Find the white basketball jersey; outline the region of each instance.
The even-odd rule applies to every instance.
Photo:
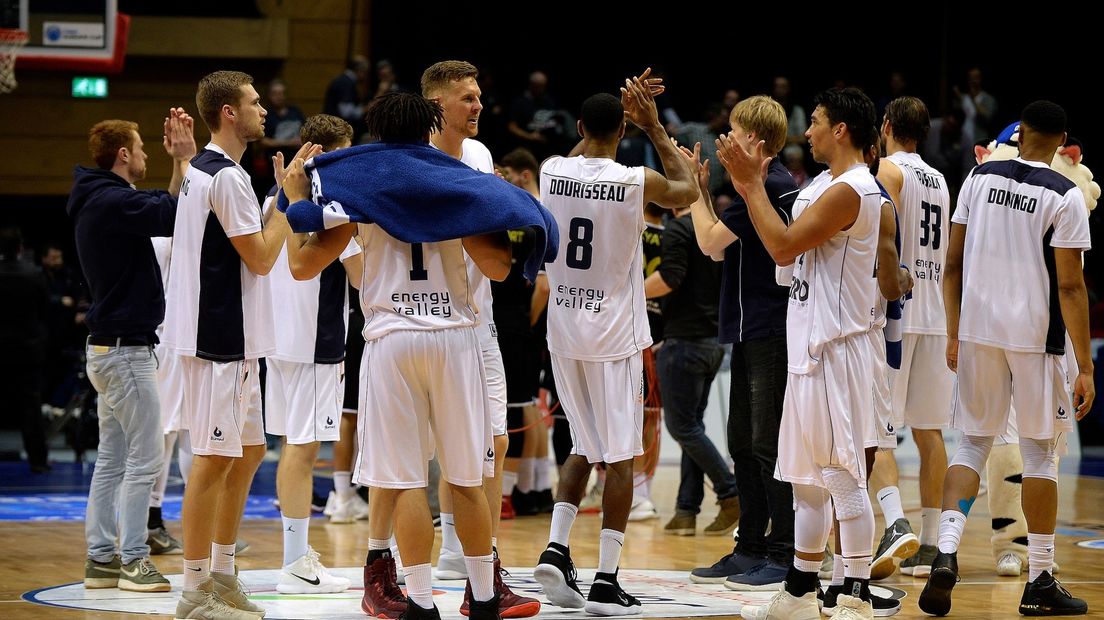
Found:
[[[466,254],[469,278],[473,287],[473,294],[478,314],[479,325],[476,330],[482,343],[497,337],[494,327],[492,291],[489,278],[484,275],[470,258]],[[478,141],[470,138],[463,141],[461,161],[470,167],[481,172],[494,174],[495,170],[492,155],[485,145]]]
[[[901,262],[911,271],[914,278],[912,297],[904,303],[902,314],[902,331],[910,334],[946,335],[946,318],[943,301],[942,278],[949,238],[951,213],[948,188],[943,174],[925,163],[918,154],[900,151],[885,158],[899,167],[903,177],[898,209],[901,232]]]
[[[965,341],[1022,352],[1063,354],[1065,346],[1065,332],[1058,301],[1054,248],[1090,249],[1088,217],[1083,194],[1074,183],[1045,164],[1017,159],[984,163],[972,171],[960,190],[953,222],[967,225],[964,253],[959,338]]]
[[[797,258],[793,274],[787,320],[788,369],[795,374],[807,374],[818,363],[821,349],[825,343],[870,330],[875,326],[879,293],[875,274],[882,195],[866,165],[858,164],[834,179],[827,172],[823,173],[799,193],[793,207],[794,221],[828,189],[835,184],[847,184],[860,196],[860,205],[856,220],[850,228],[839,232],[818,247],[808,250]]]
[[[548,306],[548,343],[550,351],[562,356],[587,361],[608,361],[622,359],[651,346],[644,293],[641,236],[645,227],[643,218],[644,168],[623,166],[610,159],[566,158],[556,156],[548,159],[541,167],[540,184],[542,202],[555,217],[560,234],[559,256],[546,266],[551,291]]]
[[[407,243],[399,241],[375,224],[360,224],[359,228],[364,250],[364,270],[360,292],[361,305],[365,321],[363,334],[366,341],[372,341],[396,330],[433,330],[476,326],[477,320],[473,297],[473,288],[468,277],[465,254],[460,239],[434,243]]]

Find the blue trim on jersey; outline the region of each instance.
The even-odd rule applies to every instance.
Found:
[[[1048,189],[1062,196],[1075,187],[1074,183],[1061,174],[1048,167],[1035,167],[1020,161],[1012,160],[990,161],[980,165],[974,170],[973,175],[993,175],[1008,178],[1019,183]]]
[[[340,260],[335,260],[322,271],[319,277],[319,284],[316,341],[314,361],[319,364],[335,364],[344,360],[346,339],[347,295],[348,283],[344,266]]]
[[[1060,306],[1055,250],[1050,244],[1054,231],[1053,225],[1046,232],[1043,239],[1043,256],[1048,276],[1049,298],[1049,321],[1047,334],[1045,342],[1045,353],[1055,355],[1065,355],[1065,338],[1066,332]]]

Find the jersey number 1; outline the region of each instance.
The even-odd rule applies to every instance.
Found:
[[[587,218],[576,217],[571,219],[569,225],[569,237],[570,241],[567,248],[566,265],[572,269],[586,270],[590,268],[592,260],[593,221]]]
[[[428,273],[424,266],[423,247],[421,243],[414,243],[410,245],[411,251],[411,268],[409,272],[410,281],[423,281],[428,279]]]

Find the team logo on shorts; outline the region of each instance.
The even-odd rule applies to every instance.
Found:
[[[493,449],[489,448],[487,451],[486,456],[486,460],[491,461],[495,460],[495,454]]]
[[[327,416],[326,421],[326,428],[330,429],[335,427],[334,426],[334,422],[330,416]]]
[[[893,423],[888,423],[886,428],[887,432],[887,435],[891,435],[894,434],[895,429],[894,428],[892,424]]]
[[[1067,414],[1064,408],[1060,406],[1059,406],[1057,414],[1057,419],[1058,419],[1062,420],[1067,419]]]
[[[211,439],[215,441],[223,441],[223,434],[221,430],[216,426],[213,432],[212,431]]]

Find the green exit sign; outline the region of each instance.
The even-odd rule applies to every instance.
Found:
[[[106,77],[74,77],[72,81],[72,89],[71,93],[73,98],[106,98],[108,94],[108,82]]]

